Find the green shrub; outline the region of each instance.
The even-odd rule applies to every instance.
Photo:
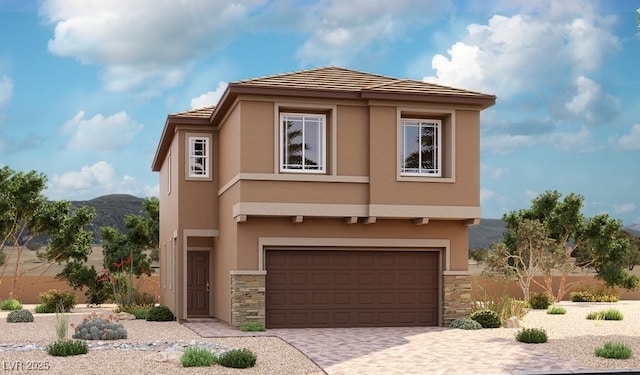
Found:
[[[516,299],[509,296],[498,296],[490,295],[485,293],[485,295],[474,301],[474,311],[479,310],[491,310],[496,312],[502,321],[506,321],[510,317],[514,316],[521,318],[526,314],[527,310],[525,301],[520,299]]]
[[[223,354],[218,358],[218,363],[224,367],[237,368],[249,368],[254,366],[258,357],[252,352],[248,349],[244,348],[242,349],[234,349]]]
[[[0,310],[6,311],[9,310],[17,310],[22,309],[22,305],[18,300],[14,299],[8,299],[1,302],[0,303]]]
[[[632,355],[632,351],[630,347],[625,344],[621,342],[614,343],[612,342],[606,342],[603,347],[597,348],[595,350],[595,355],[598,357],[608,358],[615,359],[629,359]]]
[[[564,307],[560,306],[552,306],[547,310],[547,314],[554,315],[561,315],[566,314],[566,310]]]
[[[547,334],[545,330],[536,328],[525,328],[516,333],[516,337],[517,341],[525,343],[534,343],[534,344],[547,342],[548,340]]]
[[[240,330],[244,332],[251,332],[266,331],[266,330],[265,326],[261,323],[257,322],[246,322],[241,325]]]
[[[6,321],[10,323],[29,322],[33,322],[34,318],[32,313],[29,311],[25,309],[21,309],[17,310],[14,310],[9,313],[6,318]]]
[[[64,312],[68,312],[75,307],[77,301],[77,297],[74,293],[67,291],[59,291],[55,289],[50,289],[48,292],[40,293],[39,297],[41,304],[46,306],[55,312],[58,305],[63,304]]]
[[[554,303],[554,297],[547,293],[530,293],[527,301],[529,305],[532,309],[546,309]]]
[[[151,305],[128,305],[130,306],[117,307],[115,311],[116,313],[121,312],[125,312],[129,313],[133,315],[138,319],[146,320],[148,315],[149,310],[154,306]]]
[[[50,306],[41,304],[34,307],[36,308],[34,309],[35,313],[54,313],[56,309],[52,309]]]
[[[193,347],[187,347],[184,352],[180,360],[181,365],[184,367],[206,367],[211,365],[217,363],[217,358],[212,352],[205,348]]]
[[[166,306],[159,305],[161,306],[155,306],[151,308],[148,312],[146,320],[149,321],[172,321],[175,319],[173,314],[170,309]]]
[[[593,285],[586,285],[588,286],[583,286],[570,293],[570,297],[571,301],[576,302],[619,302],[619,292],[614,288],[608,288],[603,285],[591,286]]]
[[[84,320],[78,326],[74,326],[75,332],[71,337],[75,339],[90,340],[110,340],[127,339],[127,333],[122,324],[112,322],[109,317],[106,318],[100,315],[94,313],[82,319]]]
[[[454,328],[466,330],[473,330],[482,329],[482,325],[478,322],[477,321],[470,318],[457,318],[452,321],[449,326],[450,328]]]
[[[591,312],[587,314],[586,319],[591,320],[623,320],[624,316],[619,310],[615,309],[609,309],[596,312]]]
[[[481,263],[485,261],[488,256],[489,252],[489,250],[485,248],[479,248],[475,249],[470,249],[469,252],[469,258],[474,260],[478,263]]]
[[[502,326],[502,322],[499,316],[495,311],[491,310],[479,310],[472,313],[471,318],[476,321],[484,328],[498,328]]]
[[[57,341],[47,346],[47,354],[54,356],[63,356],[61,357],[70,356],[84,354],[88,353],[89,348],[85,341],[79,340],[66,340],[64,341]]]

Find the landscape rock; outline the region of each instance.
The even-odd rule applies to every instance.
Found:
[[[136,320],[136,317],[132,314],[125,312],[120,312],[115,314],[115,319],[118,320]]]
[[[524,328],[524,324],[521,320],[521,319],[515,316],[512,316],[505,321],[505,328]]]
[[[171,362],[179,363],[180,359],[184,352],[168,351],[163,351],[161,352],[156,352],[148,354],[145,358],[147,360],[156,362],[160,362],[164,363]]]

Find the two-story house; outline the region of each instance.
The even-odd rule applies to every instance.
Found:
[[[480,216],[480,111],[494,105],[496,96],[405,79],[400,79],[336,67],[326,67],[229,83],[217,106],[168,115],[151,169],[160,173],[160,299],[181,320],[193,317],[211,316],[238,326],[247,321],[263,322],[268,328],[285,327],[436,326],[470,313],[471,277],[468,272],[468,226],[478,223]]]

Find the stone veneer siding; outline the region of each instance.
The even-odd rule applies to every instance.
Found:
[[[265,325],[265,300],[266,302],[265,289],[266,275],[258,274],[231,274],[231,326],[239,327],[246,322],[257,322]]]
[[[456,318],[470,316],[472,304],[471,287],[472,275],[443,275],[443,309],[442,320],[443,326],[448,326],[450,322]]]

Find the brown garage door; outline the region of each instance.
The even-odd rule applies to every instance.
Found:
[[[266,251],[266,323],[269,328],[384,326],[438,326],[438,253],[434,251],[351,251],[339,250],[273,250]]]

